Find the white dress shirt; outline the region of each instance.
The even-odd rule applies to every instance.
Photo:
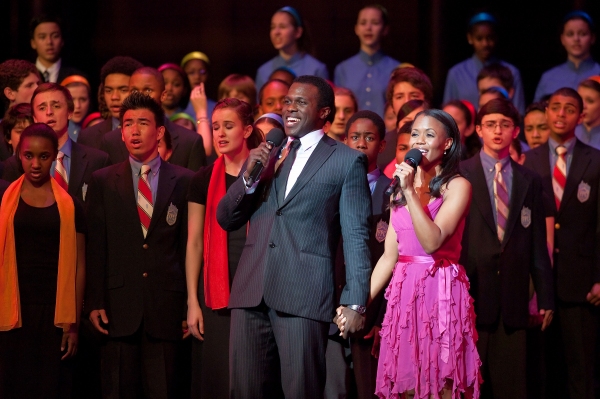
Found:
[[[55,63],[48,68],[47,68],[40,62],[39,57],[36,61],[36,67],[41,73],[43,77],[44,72],[48,72],[49,76],[48,82],[56,83],[60,83],[61,82],[57,82],[60,69],[61,65],[61,59],[60,59]]]
[[[309,133],[299,139],[301,143],[300,147],[297,150],[296,157],[289,174],[286,189],[285,196],[287,196],[293,187],[317,145],[324,135],[324,131],[321,129]]]

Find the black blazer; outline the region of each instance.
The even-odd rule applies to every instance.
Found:
[[[573,151],[573,156],[559,210],[555,206],[549,157],[549,144],[547,143],[527,152],[525,165],[540,174],[542,178],[544,194],[552,200],[546,201],[555,217],[554,254],[554,267],[557,295],[564,302],[587,303],[586,296],[593,284],[600,282],[600,225],[599,221],[600,209],[600,152],[576,139]]]
[[[84,145],[98,149],[100,149],[102,139],[104,135],[112,130],[112,117],[109,118],[96,125],[87,128],[82,130],[79,135],[77,142]]]
[[[69,64],[65,64],[64,59],[61,59],[61,67],[59,70],[56,83],[59,84],[67,77],[73,75],[78,75],[86,77],[84,73],[77,69],[68,65]],[[41,71],[39,71],[40,76],[43,81],[45,81],[43,75]],[[35,60],[34,63],[36,62]]]
[[[526,329],[528,321],[529,283],[531,275],[538,298],[539,309],[554,309],[552,272],[546,242],[545,215],[542,203],[542,184],[540,176],[526,168],[519,165],[511,160],[513,175],[511,196],[506,231],[502,244],[498,239],[491,200],[484,174],[480,154],[460,163],[460,172],[472,185],[472,200],[463,235],[461,258],[460,263],[465,267],[471,284],[470,291],[475,300],[475,307],[478,326],[495,325],[500,315],[505,325],[515,329]]]
[[[83,204],[87,198],[86,193],[93,172],[109,165],[107,154],[101,151],[80,144],[72,141],[72,149],[68,191],[71,196],[78,198]],[[15,155],[5,161],[2,179],[12,182],[18,179],[22,174],[20,167],[20,162]]]
[[[172,164],[178,165],[197,172],[202,166],[206,166],[206,156],[202,137],[197,133],[173,123],[169,120],[165,120],[165,128],[171,134],[172,148],[172,154],[168,162]],[[110,162],[113,164],[122,162],[128,158],[129,154],[125,145],[122,139],[121,129],[116,129],[108,133],[101,139],[100,149],[109,154]]]
[[[108,329],[110,337],[122,337],[134,334],[143,322],[145,332],[156,339],[173,340],[182,339],[181,324],[185,317],[186,292],[185,277],[185,250],[187,239],[187,189],[193,173],[186,169],[165,162],[161,163],[156,199],[148,233],[144,239],[140,224],[135,197],[131,167],[129,160],[95,172],[89,185],[86,212],[88,224],[86,290],[85,311],[105,309],[109,320]]]
[[[366,176],[366,156],[324,135],[313,152],[298,179],[283,202],[278,199],[278,191],[282,190],[283,179],[274,178],[273,172],[278,150],[273,152],[254,194],[246,194],[243,179],[239,178],[229,189],[219,204],[217,214],[218,223],[227,231],[236,230],[250,220],[248,236],[233,282],[229,304],[229,308],[246,308],[258,306],[262,300],[272,309],[293,315],[330,323],[336,307],[334,277],[336,252],[341,234],[344,238],[347,282],[341,294],[341,302],[345,304],[365,305],[368,293],[371,264],[368,245],[369,231],[368,219],[371,214],[371,198]]]

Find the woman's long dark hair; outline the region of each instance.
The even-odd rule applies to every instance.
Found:
[[[432,179],[429,184],[429,194],[436,199],[442,195],[442,187],[455,177],[460,175],[459,170],[459,164],[462,158],[462,146],[460,140],[460,133],[454,120],[447,112],[437,109],[430,109],[419,112],[415,117],[415,121],[420,117],[426,116],[434,118],[443,125],[447,137],[452,139],[452,144],[449,150],[446,151],[442,158],[441,165],[442,170],[440,174]],[[406,200],[404,196],[392,201],[392,208],[406,205]],[[399,184],[393,194],[395,199],[400,190]]]

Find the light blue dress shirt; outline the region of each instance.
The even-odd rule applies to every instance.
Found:
[[[492,59],[485,63],[485,64],[474,55],[472,57],[452,67],[448,73],[445,88],[443,102],[445,103],[452,100],[469,100],[477,109],[479,102],[479,92],[477,86],[477,77],[479,73],[485,66],[495,62],[498,62],[510,69],[513,75],[514,83],[514,90],[513,103],[520,113],[524,115],[525,107],[525,100],[522,82],[519,70],[515,66],[500,60]]]
[[[63,152],[64,156],[63,161],[63,165],[67,175],[69,183],[70,181],[70,168],[72,149],[72,141],[69,137],[66,142],[59,149],[59,151]],[[55,159],[52,164],[50,173],[54,178],[56,164],[56,160]]]
[[[510,156],[497,160],[486,154],[482,149],[480,153],[481,157],[481,161],[485,177],[493,211],[495,225],[497,222],[497,213],[494,195],[494,191],[493,187],[495,175],[496,174],[495,165],[499,161],[502,166],[501,172],[507,191],[509,198],[509,204],[506,205],[510,207],[510,203],[512,191],[513,175],[512,166],[510,162]]]
[[[545,95],[551,94],[563,87],[569,87],[576,90],[579,84],[584,80],[592,76],[600,74],[600,65],[590,57],[579,65],[579,68],[576,68],[574,62],[568,61],[549,70],[543,73],[535,92],[534,101],[539,101]]]
[[[335,85],[350,89],[356,97],[358,104],[358,110],[370,110],[377,113],[383,117],[385,110],[385,92],[390,78],[391,72],[401,63],[380,51],[371,56],[361,50],[358,54],[342,62],[336,66],[334,74],[334,81]]]
[[[293,70],[297,76],[308,75],[314,75],[325,79],[329,79],[329,76],[326,65],[308,54],[300,52],[297,52],[287,61],[279,55],[265,63],[258,69],[255,81],[257,92],[264,85],[273,71],[278,68],[285,66]]]
[[[150,185],[152,193],[152,201],[155,205],[156,200],[159,177],[160,168],[161,164],[161,158],[157,155],[155,158],[148,162],[149,167],[150,166],[151,170],[148,174],[148,181]],[[138,196],[138,186],[142,163],[136,160],[130,156],[129,161],[131,166],[133,182],[133,187],[135,199],[137,204]]]

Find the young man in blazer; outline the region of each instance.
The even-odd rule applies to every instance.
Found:
[[[334,98],[333,90],[325,80],[312,76],[301,76],[294,81],[285,99],[283,117],[288,140],[271,152],[267,142],[250,152],[245,173],[229,189],[219,204],[217,215],[218,222],[227,231],[236,229],[250,221],[247,241],[234,279],[229,302],[232,311],[230,347],[231,382],[230,395],[237,398],[285,397],[290,398],[322,398],[325,382],[325,352],[328,330],[338,304],[334,300],[335,257],[339,238],[343,234],[347,282],[341,296],[342,312],[350,322],[350,332],[362,328],[371,272],[368,244],[371,201],[366,175],[366,156],[326,136],[322,129],[325,122],[333,120]],[[257,184],[247,187],[246,183],[257,161],[266,166]]]
[[[102,392],[104,397],[150,397],[175,398],[175,355],[177,344],[183,337],[182,324],[186,316],[185,302],[186,298],[184,265],[187,234],[187,188],[193,173],[186,169],[162,161],[158,154],[158,142],[164,133],[162,107],[151,98],[140,92],[134,92],[124,101],[121,112],[122,136],[130,155],[125,161],[93,173],[86,204],[89,237],[87,251],[87,280],[85,308],[94,327],[109,338],[101,351]]]
[[[575,128],[582,120],[583,101],[578,92],[570,88],[561,88],[552,94],[545,111],[550,131],[550,137],[547,143],[527,152],[525,165],[540,174],[549,212],[555,218],[554,231],[553,265],[556,283],[557,315],[556,323],[560,333],[560,340],[567,370],[568,394],[570,398],[594,398],[594,376],[598,376],[598,370],[594,370],[596,359],[595,349],[598,331],[600,296],[600,181],[600,152],[575,138]]]
[[[483,141],[483,147],[479,155],[462,162],[460,166],[461,173],[473,185],[472,201],[463,236],[461,262],[465,266],[471,285],[470,291],[475,301],[475,310],[479,337],[477,346],[482,362],[484,377],[483,394],[495,398],[527,399],[526,377],[526,332],[529,316],[529,293],[530,275],[538,297],[539,314],[544,316],[542,331],[548,326],[552,319],[554,304],[552,271],[546,242],[545,215],[542,204],[542,184],[540,176],[514,162],[509,155],[511,142],[519,134],[519,114],[512,103],[504,99],[496,99],[487,103],[479,110],[476,120],[476,131]]]
[[[202,137],[197,133],[176,124],[165,118],[163,123],[167,134],[171,135],[172,153],[169,159],[169,163],[184,167],[193,171],[197,171],[207,163]],[[164,80],[162,74],[154,68],[148,67],[142,67],[135,71],[132,75],[129,81],[129,90],[141,92],[151,97],[160,105],[166,94]],[[128,156],[127,149],[122,140],[120,130],[116,129],[106,134],[101,140],[100,149],[108,153],[111,163],[116,163],[124,161]]]
[[[129,80],[134,71],[143,66],[139,61],[127,56],[118,56],[112,58],[103,65],[100,72],[101,92],[110,115],[107,119],[100,123],[82,130],[78,139],[78,143],[100,149],[101,140],[105,134],[119,128],[119,114],[122,103],[129,94]]]
[[[68,123],[74,109],[74,105],[69,89],[54,83],[41,83],[33,93],[31,101],[34,122],[45,123],[55,131],[58,137],[59,149],[59,156],[52,166],[51,174],[69,194],[79,199],[83,204],[86,200],[87,188],[93,172],[104,167],[108,166],[108,157],[106,153],[77,143],[71,140],[68,134]],[[19,178],[23,174],[18,157],[14,155],[5,161],[2,179],[12,182]]]

